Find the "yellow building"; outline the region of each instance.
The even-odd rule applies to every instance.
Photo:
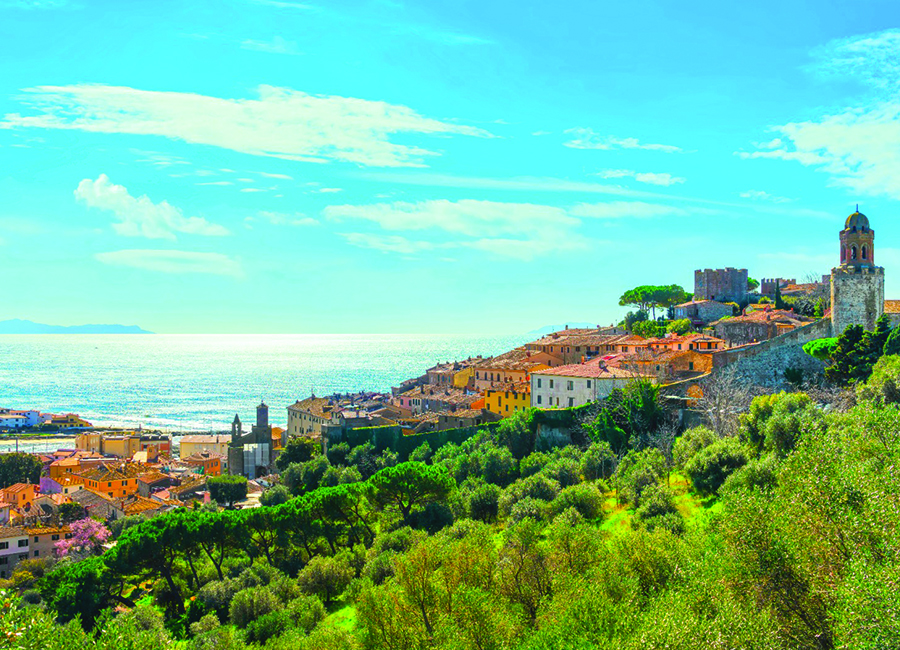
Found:
[[[155,458],[160,454],[171,454],[171,440],[169,436],[165,435],[136,432],[126,432],[113,434],[90,432],[84,432],[76,435],[75,448],[81,450],[106,455],[113,455],[123,459],[132,458],[136,452],[147,451],[149,458]]]
[[[454,387],[459,388],[464,388],[468,385],[470,378],[474,376],[475,369],[472,365],[468,367],[460,370],[454,374],[452,382]]]
[[[498,388],[486,389],[484,393],[485,404],[484,408],[491,412],[506,417],[530,407],[531,396],[530,383],[525,382],[510,386]]]
[[[81,418],[76,414],[69,413],[64,415],[57,415],[52,417],[50,423],[59,427],[59,428],[82,427],[89,427],[93,425],[90,422]]]

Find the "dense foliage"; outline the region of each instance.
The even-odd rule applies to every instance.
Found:
[[[34,454],[18,453],[7,453],[0,455],[0,488],[5,488],[17,483],[38,483],[42,467],[40,460]]]
[[[600,408],[584,410],[579,443],[534,437],[535,414],[524,413],[459,445],[416,450],[407,463],[370,445],[319,452],[286,466],[296,482],[269,505],[245,510],[183,510],[114,527],[117,545],[103,554],[41,566],[27,561],[28,576],[18,575],[0,605],[0,637],[22,648],[116,648],[390,650],[578,649],[600,647],[635,649],[745,648],[766,650],[899,647],[900,643],[900,502],[900,392],[900,357],[882,357],[868,382],[858,382],[852,409],[824,405],[802,392],[757,396],[731,436],[703,426],[685,431],[673,442],[655,390],[645,386],[618,393]]]

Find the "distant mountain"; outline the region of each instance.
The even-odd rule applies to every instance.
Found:
[[[596,328],[598,324],[596,323],[572,322],[571,322],[560,325],[549,325],[526,333],[525,336],[535,337],[539,337],[559,331],[564,330],[567,326],[570,328]]]
[[[153,333],[134,325],[100,324],[94,324],[71,326],[48,325],[20,319],[12,319],[10,320],[0,321],[0,334],[151,334]]]

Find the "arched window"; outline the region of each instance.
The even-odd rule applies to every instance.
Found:
[[[841,252],[840,256],[841,262],[847,261],[846,260],[846,247],[842,246],[841,248]]]
[[[868,253],[867,246],[863,245],[861,251],[861,257],[864,261],[868,259]]]
[[[857,258],[857,249],[855,245],[851,245],[851,260],[856,260]]]

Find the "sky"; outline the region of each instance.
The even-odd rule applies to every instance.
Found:
[[[132,323],[159,333],[298,333],[407,332],[515,334],[565,320],[607,324],[622,318],[617,297],[634,285],[679,283],[691,292],[696,268],[746,267],[753,278],[822,275],[838,264],[838,231],[857,203],[876,231],[875,261],[886,268],[887,298],[900,296],[900,32],[896,2],[770,1],[746,3],[652,1],[510,2],[503,0],[191,0],[0,0],[0,316],[55,324]]]

